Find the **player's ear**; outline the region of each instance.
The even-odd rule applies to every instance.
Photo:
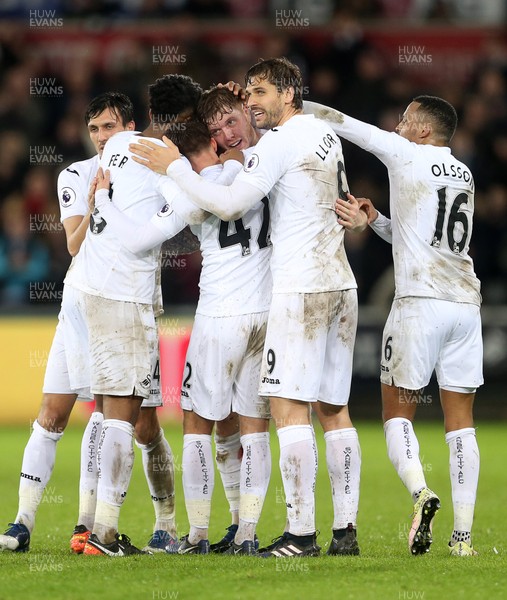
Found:
[[[419,107],[415,112],[415,118],[414,129],[416,133],[418,138],[423,141],[433,136],[434,132],[434,124],[432,120],[429,115]]]
[[[424,140],[429,138],[433,136],[434,130],[433,125],[430,120],[426,119],[421,124],[421,126],[419,132],[419,138]]]
[[[210,137],[210,142],[212,147],[215,152],[217,152],[218,148],[218,145],[216,139],[212,137],[211,139]]]
[[[289,86],[284,90],[285,100],[287,104],[292,104],[295,95],[295,91],[293,86]]]
[[[127,125],[126,130],[131,131],[135,130],[135,123],[134,121],[130,121]]]

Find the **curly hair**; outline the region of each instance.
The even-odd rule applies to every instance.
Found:
[[[202,87],[188,76],[177,74],[168,74],[159,78],[152,84],[148,86],[149,96],[149,107],[153,117],[164,118],[166,122],[174,121],[180,113],[186,110],[190,110],[195,111],[197,104],[202,93]]]

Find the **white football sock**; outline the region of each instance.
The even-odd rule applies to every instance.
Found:
[[[91,415],[83,434],[81,446],[81,466],[79,488],[79,514],[77,524],[86,526],[88,530],[92,531],[95,515],[96,504],[97,496],[97,485],[98,473],[96,456],[103,422],[103,414],[99,412],[93,412]]]
[[[315,485],[317,469],[317,450],[312,425],[286,426],[277,430],[280,447],[280,466],[287,507],[287,516],[289,523],[289,532],[295,535],[302,536],[315,533]]]
[[[226,437],[219,436],[215,434],[216,456],[216,462],[217,468],[220,474],[226,498],[228,502],[233,524],[238,524],[238,517],[240,501],[240,491],[241,451],[240,432]]]
[[[396,417],[384,422],[384,428],[389,458],[403,483],[411,494],[414,501],[418,492],[427,487],[422,466],[419,457],[419,445],[411,421],[405,418]]]
[[[183,439],[183,453],[182,460],[183,474],[182,478],[188,519],[190,524],[189,542],[195,544],[203,539],[207,539],[211,508],[211,498],[214,486],[214,468],[211,441],[211,435],[195,434],[184,434]]]
[[[162,428],[151,443],[146,445],[135,443],[141,449],[144,470],[154,507],[156,521],[153,531],[160,530],[169,532],[171,536],[176,537],[175,512],[174,465],[172,452],[170,446],[165,437]]]
[[[52,474],[55,462],[56,452],[56,444],[61,438],[63,433],[55,433],[45,430],[36,420],[33,424],[33,429],[24,451],[19,488],[19,498],[18,513],[14,522],[24,524],[31,533],[35,524],[35,516],[46,486]]]
[[[480,457],[474,428],[463,428],[446,434],[445,439],[450,451],[450,459],[449,463],[453,506],[454,512],[454,530],[452,539],[454,542],[463,541],[470,543],[470,534],[472,527],[480,466]]]
[[[93,531],[103,543],[112,543],[118,530],[118,525],[120,510],[129,486],[134,460],[133,440],[134,428],[129,422],[115,419],[104,419],[97,454],[98,476],[96,513]]]
[[[246,540],[254,540],[256,524],[259,520],[269,482],[271,471],[270,436],[268,432],[259,432],[241,436],[241,444],[243,448],[243,455],[241,471],[240,505],[239,510],[239,526],[234,541],[239,544]]]
[[[326,458],[332,493],[334,515],[333,530],[346,528],[349,523],[356,527],[359,498],[361,454],[357,432],[355,428],[347,428],[325,432],[324,437],[326,444]]]

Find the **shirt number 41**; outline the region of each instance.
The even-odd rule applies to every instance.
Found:
[[[222,249],[237,244],[241,245],[242,256],[246,256],[251,253],[250,246],[250,241],[251,237],[250,228],[245,229],[242,218],[234,221],[235,232],[229,234],[229,227],[232,222],[221,221],[219,232],[219,244]],[[269,206],[267,198],[262,199],[263,206],[262,223],[257,239],[257,244],[260,249],[270,246],[269,234],[268,236],[270,219]]]

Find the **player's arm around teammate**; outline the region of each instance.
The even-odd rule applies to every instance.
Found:
[[[85,553],[118,556],[140,552],[127,539],[119,535],[117,529],[120,508],[129,484],[133,455],[131,440],[141,403],[152,400],[151,384],[159,370],[153,360],[158,341],[155,319],[155,293],[157,286],[158,251],[147,252],[141,257],[133,257],[117,241],[107,223],[97,214],[92,233],[85,238],[84,274],[78,285],[86,306],[86,315],[90,331],[91,381],[94,390],[104,395],[104,419],[98,459],[102,475],[97,485],[97,506],[92,534],[85,548]],[[163,207],[163,198],[157,190],[158,177],[140,177],[126,150],[130,134],[109,141],[101,162],[114,172],[113,201],[130,216],[134,215],[142,224],[152,212]],[[172,457],[157,420],[151,417],[147,422],[146,439],[142,439],[143,465],[149,466],[154,477],[149,483],[156,514],[156,530],[149,543],[150,549],[164,551],[167,544],[157,533],[176,533],[174,519],[174,479],[172,473]],[[184,121],[192,111],[201,88],[187,76],[169,75],[158,79],[149,87],[150,109],[150,124],[144,133],[156,139],[168,124],[165,119],[168,114],[177,115],[178,122]],[[165,453],[165,460],[156,462],[159,449]],[[174,535],[163,535],[170,542],[176,542]],[[148,414],[156,417],[154,409]],[[145,465],[145,452],[148,457]]]
[[[200,228],[192,228],[201,240],[203,263],[200,284],[200,297],[186,361],[182,390],[182,403],[184,418],[183,480],[190,530],[178,549],[179,553],[206,553],[208,549],[207,534],[213,485],[211,467],[211,434],[215,421],[222,424],[217,443],[217,460],[231,508],[233,499],[233,465],[243,472],[241,482],[236,491],[247,488],[236,500],[237,520],[228,530],[226,535],[213,549],[217,551],[228,551],[234,538],[233,554],[249,554],[254,551],[255,525],[259,517],[269,478],[269,442],[266,400],[257,397],[260,364],[271,285],[269,270],[270,246],[267,241],[269,220],[265,202],[260,204],[242,223],[227,224],[210,214]],[[193,168],[209,178],[225,175],[216,154],[216,143],[203,124],[189,122],[180,134],[172,132],[171,137],[178,138]],[[155,228],[169,232],[172,215],[169,210],[154,217]],[[240,436],[235,427],[235,421],[228,416],[232,409],[241,415],[241,441],[244,448],[242,461],[240,451]],[[255,244],[242,237],[240,243],[236,241],[239,234],[228,233],[233,228],[240,232],[251,231],[252,238],[267,242]],[[112,208],[106,199],[106,218],[113,222]],[[215,281],[218,270],[221,274],[222,282]],[[97,203],[102,210],[102,199]],[[225,470],[226,459],[230,466]]]
[[[271,265],[275,292],[271,306],[261,374],[260,394],[270,396],[272,414],[276,424],[280,441],[282,471],[288,511],[289,529],[268,552],[268,556],[318,555],[315,539],[314,505],[315,441],[307,405],[321,401],[331,405],[321,417],[326,420],[328,413],[346,415],[357,310],[356,285],[343,250],[343,230],[332,211],[338,191],[337,168],[344,175],[343,159],[339,140],[314,119],[301,114],[301,74],[286,60],[262,61],[248,73],[249,105],[258,127],[271,130],[262,137],[241,173],[230,187],[216,186],[184,173],[177,148],[168,144],[171,163],[167,171],[192,197],[197,204],[226,220],[238,218],[269,191],[272,211],[273,255]],[[357,507],[360,457],[356,431],[344,417],[341,429],[326,432],[326,445],[330,448],[329,457],[341,456],[339,446],[354,447],[354,456],[349,455],[347,465],[353,464],[353,500],[343,511],[340,472],[346,467],[339,461],[327,460],[333,483],[333,501],[341,506],[335,513],[331,553],[343,553],[338,538],[347,537],[350,553],[358,553],[354,530]],[[318,366],[310,370],[305,361],[317,355]],[[289,243],[295,236],[298,228],[298,244]],[[319,171],[319,184],[315,181],[314,172]],[[298,463],[297,473],[289,466]],[[279,315],[291,316],[282,322]],[[289,330],[288,320],[296,329]]]
[[[372,228],[393,245],[396,294],[384,331],[382,344],[381,381],[384,425],[389,457],[414,501],[414,517],[409,535],[409,547],[412,554],[426,553],[430,549],[432,520],[440,505],[439,498],[428,488],[419,456],[419,445],[412,424],[418,405],[429,400],[423,391],[435,369],[437,377],[446,433],[445,437],[450,453],[450,474],[454,515],[454,527],[449,544],[451,555],[468,556],[476,554],[470,541],[479,471],[479,456],[473,420],[473,406],[476,390],[482,383],[482,345],[480,311],[480,284],[474,272],[472,260],[468,254],[474,206],[474,182],[468,167],[452,156],[449,145],[457,124],[456,110],[442,98],[421,95],[415,98],[407,107],[395,133],[389,133],[326,107],[317,107],[316,114],[327,121],[344,137],[376,155],[387,166],[390,182],[390,203],[391,221],[382,216],[371,215]]]
[[[243,440],[247,447],[247,455],[243,452],[240,438],[238,417],[233,412],[227,419],[217,421],[215,434],[217,466],[221,476],[232,517],[232,523],[224,537],[218,542],[209,546],[212,552],[227,552],[233,542],[237,545],[251,544],[254,535],[252,525],[258,520],[263,499],[269,478],[269,465],[265,457],[269,457],[269,451],[263,447],[270,442],[262,429],[247,435]],[[254,146],[260,137],[259,133],[252,125],[250,111],[235,95],[224,89],[220,90],[215,86],[202,94],[197,109],[200,119],[206,123],[213,141],[224,152],[219,156],[222,163],[225,159],[235,158],[234,154]],[[249,515],[249,523],[245,526],[239,514],[240,498],[240,488],[245,489],[245,474],[239,481],[240,469],[244,469],[242,457],[249,456],[248,460],[257,474],[256,492],[261,500],[256,502],[256,510]],[[164,174],[169,162],[166,157],[165,149],[148,144],[150,153],[146,165],[157,172]],[[218,353],[211,353],[206,362],[217,361],[216,369],[223,370],[226,361],[220,362]],[[233,230],[236,226],[222,221],[219,227]],[[141,144],[130,146],[133,151],[147,149]],[[243,324],[242,331],[252,329],[252,324]],[[257,456],[261,457],[262,464],[260,469],[257,463]],[[245,358],[239,357],[233,362],[240,364]],[[197,327],[192,336],[191,342],[197,338]],[[172,204],[176,212],[180,209],[176,202]],[[267,212],[267,201],[265,201],[263,212]],[[223,255],[227,250],[222,249],[217,255]],[[256,397],[256,392],[251,392],[253,402]],[[191,536],[192,542],[196,540],[193,530]],[[243,415],[244,422],[249,418]],[[253,279],[247,284],[252,286]],[[233,251],[231,260],[235,260]],[[248,429],[255,429],[252,424]]]
[[[25,448],[21,470],[18,513],[12,525],[0,539],[0,549],[22,552],[29,550],[30,535],[35,523],[35,516],[45,488],[51,476],[56,456],[56,444],[62,436],[77,397],[90,400],[86,341],[87,337],[76,301],[73,288],[68,284],[66,278],[58,323],[48,359],[44,381],[42,403],[29,440]],[[57,186],[62,221],[66,235],[69,253],[74,256],[78,253],[89,223],[90,203],[99,156],[107,139],[117,132],[135,127],[132,118],[133,109],[129,99],[122,94],[106,93],[92,99],[84,117],[92,143],[97,153],[93,158],[71,164],[60,173]],[[89,422],[83,438],[83,444],[89,452],[89,437],[93,438],[92,455],[98,438],[97,427],[100,427],[101,413],[95,412]],[[81,505],[83,488],[80,483],[80,512],[87,515],[90,529],[93,522],[94,508],[85,499]],[[88,459],[84,469],[88,470]]]

